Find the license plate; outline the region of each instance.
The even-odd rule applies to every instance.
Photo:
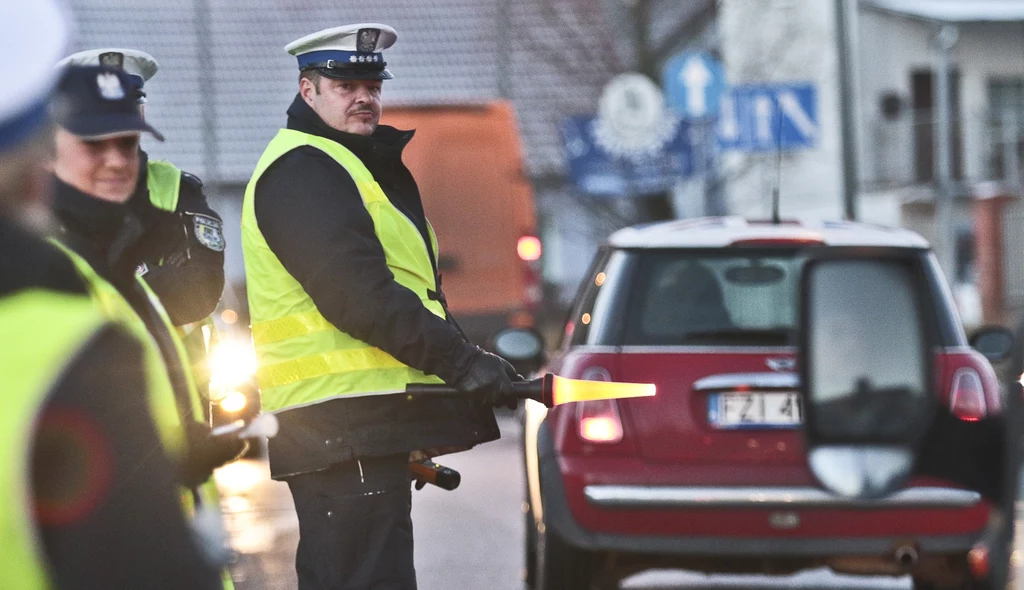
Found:
[[[768,428],[796,428],[803,422],[799,396],[796,392],[750,392],[748,393],[725,393],[708,395],[708,420],[711,425],[720,429]]]

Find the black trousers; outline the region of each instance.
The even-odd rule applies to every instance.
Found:
[[[325,470],[294,476],[287,479],[298,515],[300,536],[296,559],[299,590],[417,590],[413,557],[413,534],[411,516],[411,477],[408,467],[408,454],[397,456],[365,459],[343,463]]]

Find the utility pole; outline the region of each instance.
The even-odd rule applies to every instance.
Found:
[[[216,101],[214,62],[212,55],[213,42],[210,31],[212,16],[209,0],[195,0],[195,8],[198,62],[198,77],[200,102],[199,107],[202,124],[202,138],[204,166],[204,176],[207,186],[212,187],[216,198],[220,198],[220,176],[216,126],[215,99]]]
[[[935,231],[940,264],[951,284],[955,279],[955,254],[954,213],[952,171],[950,92],[951,87],[950,80],[951,51],[958,40],[959,33],[955,25],[941,24],[934,39],[936,52],[937,70],[934,79],[935,111],[933,135],[935,144],[934,155],[935,182],[936,188],[935,211]]]
[[[852,51],[851,10],[856,11],[856,3],[851,3],[846,0],[835,0],[837,49],[838,53],[838,76],[841,107],[840,111],[842,140],[841,146],[842,160],[842,190],[845,220],[857,220],[857,202],[859,175],[856,128],[855,71]]]
[[[658,61],[651,47],[649,34],[650,24],[650,6],[651,0],[623,0],[628,6],[633,23],[635,59],[635,70],[647,76],[655,81],[659,80],[658,71]],[[649,221],[657,221],[674,219],[675,215],[669,191],[664,191],[642,197],[641,207]]]

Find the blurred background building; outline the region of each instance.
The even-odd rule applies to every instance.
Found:
[[[771,193],[778,185],[782,217],[840,218],[844,216],[915,229],[933,242],[955,287],[966,324],[1007,320],[1024,306],[1024,274],[1015,265],[1024,253],[1024,208],[1017,204],[1024,154],[1024,3],[1011,0],[655,0],[378,0],[372,3],[333,3],[307,0],[69,0],[79,28],[74,49],[129,46],[153,53],[162,70],[149,84],[147,114],[168,137],[166,144],[147,143],[146,150],[202,177],[229,232],[227,306],[245,306],[238,229],[241,194],[260,152],[284,120],[297,83],[294,62],[282,49],[287,42],[323,27],[356,22],[384,22],[396,27],[401,38],[388,57],[395,79],[385,85],[385,119],[389,109],[512,104],[522,156],[517,181],[525,182],[533,196],[537,232],[543,244],[544,313],[555,318],[571,295],[596,247],[614,229],[637,222],[724,212],[762,218],[771,214]],[[714,83],[698,71],[670,69],[687,55],[699,55],[721,70],[723,89],[713,117],[690,119],[687,140],[715,156],[701,160],[691,144],[687,169],[668,186],[640,193],[595,195],[580,187],[564,130],[569,118],[599,114],[606,85],[622,72],[640,72],[664,89],[672,107],[671,74],[710,91]],[[980,195],[984,198],[988,224],[974,223]],[[445,195],[424,196],[430,213]],[[938,87],[949,87],[944,117]],[[986,264],[976,264],[979,243]],[[430,115],[416,120],[428,127]]]

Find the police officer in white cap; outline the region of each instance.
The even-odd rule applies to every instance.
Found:
[[[54,82],[54,64],[64,49],[68,24],[52,0],[0,3],[0,116],[0,336],[0,546],[0,588],[18,590],[54,588],[219,588],[217,571],[205,562],[181,511],[175,484],[176,474],[163,450],[148,411],[146,375],[139,342],[99,316],[69,260],[30,231],[46,223],[47,186],[44,163],[51,137],[45,124],[49,95]]]
[[[195,176],[179,169],[169,162],[151,159],[140,148],[138,180],[127,204],[145,226],[145,234],[138,247],[140,258],[139,271],[159,297],[175,325],[180,326],[202,320],[214,312],[224,287],[224,253],[225,243],[220,216],[210,208],[202,189],[204,184]],[[127,73],[129,83],[126,89],[138,102],[142,110],[146,101],[145,84],[159,71],[159,64],[149,53],[133,49],[103,48],[83,51],[67,56],[57,66],[103,66],[121,69]]]
[[[511,394],[513,381],[520,378],[508,363],[468,342],[447,310],[437,271],[437,243],[423,210],[417,184],[400,157],[414,133],[380,125],[383,81],[392,79],[383,53],[398,39],[394,28],[380,24],[358,24],[322,30],[287,45],[286,51],[297,58],[300,72],[298,94],[288,110],[288,123],[268,145],[247,187],[243,208],[242,236],[253,337],[260,365],[258,376],[264,410],[276,411],[282,430],[269,446],[271,476],[289,483],[298,515],[301,535],[296,562],[300,589],[367,588],[415,589],[409,461],[467,448],[499,437],[491,406]],[[402,393],[409,383],[448,383],[466,392],[462,399],[410,398]]]

